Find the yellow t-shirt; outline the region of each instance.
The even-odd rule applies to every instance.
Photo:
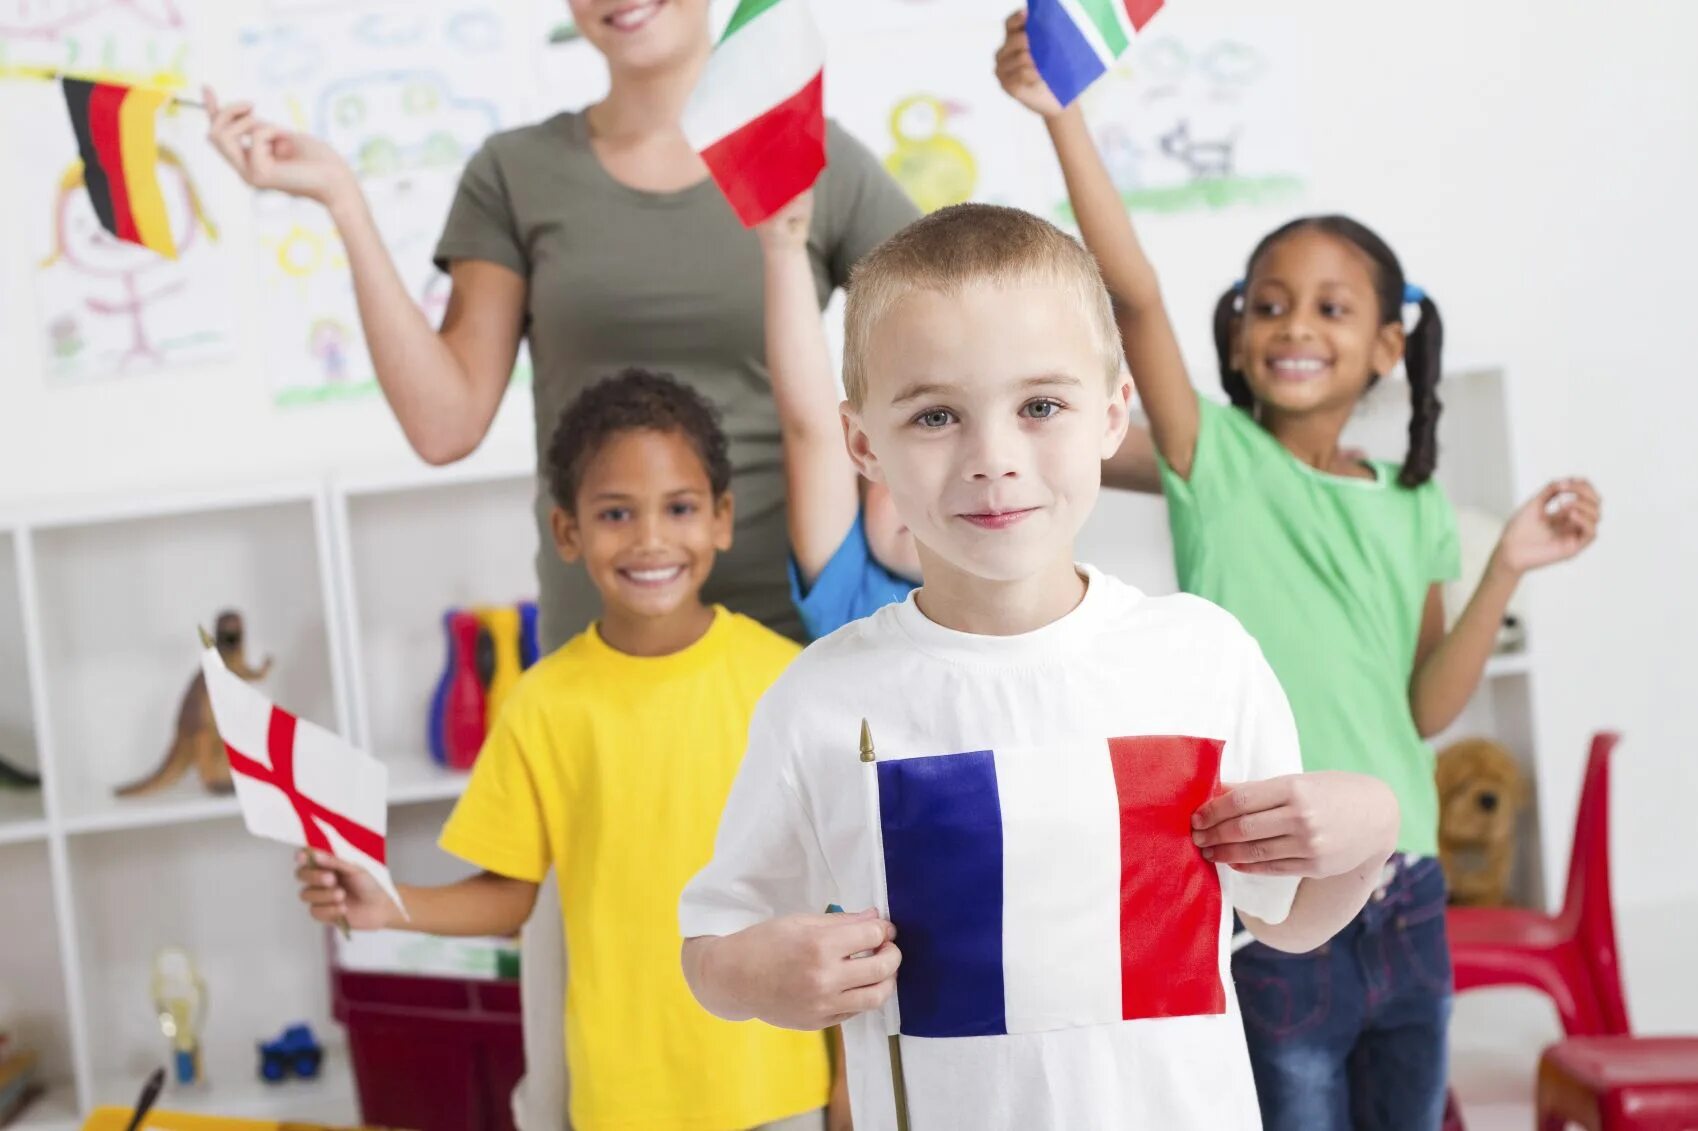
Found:
[[[592,626],[526,672],[503,707],[440,839],[442,848],[489,872],[540,883],[552,865],[558,872],[569,964],[565,1016],[572,1124],[576,1130],[736,1131],[825,1106],[829,1083],[828,1051],[821,1035],[718,1020],[696,1003],[681,973],[678,905],[683,886],[711,858],[718,822],[744,753],[751,714],[758,699],[800,649],[749,618],[716,608],[712,627],[691,647],[666,657],[638,658],[611,649]]]

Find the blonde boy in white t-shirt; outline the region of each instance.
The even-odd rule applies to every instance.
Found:
[[[930,215],[893,237],[858,265],[848,295],[844,416],[849,452],[869,479],[884,483],[919,545],[925,584],[908,599],[814,643],[773,686],[755,710],[748,751],[722,819],[713,861],[685,890],[681,910],[686,975],[697,998],[716,1015],[809,1030],[844,1024],[856,1131],[896,1128],[898,1107],[886,1034],[896,1028],[913,1128],[1255,1129],[1260,1123],[1228,961],[1233,912],[1267,945],[1298,953],[1322,944],[1362,907],[1395,843],[1397,803],[1385,785],[1359,774],[1303,774],[1289,706],[1255,644],[1229,614],[1194,596],[1153,598],[1073,560],[1074,542],[1100,491],[1101,464],[1126,433],[1130,394],[1108,298],[1089,254],[1050,224],[1017,210],[967,204]],[[864,767],[857,750],[862,718],[869,720],[879,761]],[[848,915],[818,914],[828,904],[867,909]]]

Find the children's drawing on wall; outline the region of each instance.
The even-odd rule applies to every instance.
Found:
[[[889,124],[891,150],[884,160],[885,168],[924,212],[971,200],[978,181],[978,165],[971,148],[953,132],[952,119],[958,120],[969,110],[964,104],[931,94],[912,94],[897,102],[891,112]]]
[[[185,81],[188,63],[188,29],[181,0],[0,0],[0,72],[13,68],[47,68],[107,78],[149,79],[159,85],[178,85]]]
[[[855,28],[855,8],[835,5],[821,7],[821,22],[830,47],[825,90],[827,112],[868,146],[921,210],[928,212],[969,200],[1045,208],[1049,185],[1032,180],[1030,153],[1046,144],[1041,123],[1033,115],[1020,113],[998,86],[991,61],[1001,41],[1002,19],[983,14],[964,20],[955,14],[956,0],[909,4],[883,0],[884,16],[912,7],[913,34],[872,34]]]
[[[1128,207],[1142,211],[1185,212],[1285,201],[1302,192],[1307,177],[1308,149],[1294,80],[1300,66],[1292,36],[1279,34],[1273,21],[1258,21],[1254,29],[1236,26],[1229,32],[1201,25],[1210,13],[1169,9],[1134,43],[1120,63],[1081,97],[1104,160]],[[1057,211],[1071,219],[1064,204]]]
[[[41,217],[50,245],[38,265],[36,289],[50,377],[73,380],[122,376],[222,356],[230,351],[231,309],[221,261],[211,250],[219,234],[206,212],[194,176],[177,151],[162,145],[159,152],[159,182],[177,254],[175,259],[111,235],[100,223],[80,159],[63,164],[52,190],[51,215]]]
[[[273,18],[240,36],[245,65],[260,112],[321,138],[336,148],[360,178],[389,249],[416,299],[436,323],[446,305],[446,283],[430,260],[463,166],[489,134],[520,120],[519,91],[510,72],[515,43],[499,8],[479,3],[434,0],[425,4],[347,4],[334,11],[273,8]],[[342,246],[320,206],[287,198],[263,195],[255,205],[262,293],[267,306],[268,363],[278,403],[299,404],[367,395],[376,390]]]

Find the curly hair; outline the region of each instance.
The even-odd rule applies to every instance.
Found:
[[[1404,361],[1412,399],[1408,449],[1398,481],[1410,489],[1429,481],[1437,465],[1437,424],[1442,407],[1437,390],[1441,374],[1443,326],[1437,306],[1424,292],[1418,292],[1419,319],[1406,338]],[[1283,238],[1303,230],[1316,230],[1346,241],[1364,253],[1372,264],[1381,324],[1399,321],[1406,298],[1406,281],[1400,261],[1385,240],[1361,223],[1341,214],[1298,218],[1273,231],[1256,246],[1248,261],[1244,278],[1248,282],[1262,256]],[[1255,401],[1246,376],[1231,366],[1232,339],[1242,312],[1243,291],[1236,284],[1218,299],[1214,319],[1214,333],[1223,387],[1235,407],[1253,413]]]
[[[715,500],[724,495],[730,485],[732,469],[718,410],[700,394],[671,375],[630,366],[585,388],[562,412],[547,450],[546,471],[551,496],[562,509],[574,514],[577,493],[590,460],[615,436],[637,430],[679,434],[691,444],[706,471]]]

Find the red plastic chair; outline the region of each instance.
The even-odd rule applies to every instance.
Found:
[[[1620,735],[1601,731],[1592,742],[1577,814],[1563,909],[1554,917],[1535,910],[1499,908],[1450,908],[1447,921],[1457,991],[1492,986],[1517,985],[1540,989],[1552,999],[1568,1037],[1625,1035],[1629,1030],[1615,937],[1609,873],[1609,763]]]
[[[1591,1131],[1690,1131],[1698,1126],[1698,1038],[1595,1037],[1570,1039],[1548,1048],[1539,1062],[1535,1122],[1539,1131],[1563,1131],[1571,1122]]]

